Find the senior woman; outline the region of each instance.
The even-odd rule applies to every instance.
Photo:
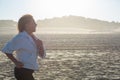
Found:
[[[44,49],[42,41],[37,38],[37,37],[32,33],[36,31],[36,26],[37,26],[34,20],[32,15],[28,14],[25,14],[27,15],[23,15],[19,20],[18,23],[18,27],[19,33],[13,38],[9,41],[8,40],[7,44],[3,47],[2,52],[5,53],[8,58],[15,64],[14,73],[16,79],[19,80],[34,80],[34,79],[33,75],[32,75],[34,71],[39,69],[37,59],[39,55],[42,58],[44,58],[46,54]],[[13,51],[17,52],[16,53],[16,57],[13,56]]]

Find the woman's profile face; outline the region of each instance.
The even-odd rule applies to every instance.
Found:
[[[37,25],[33,19],[31,19],[30,22],[29,21],[26,25],[26,29],[28,32],[32,32],[31,33],[36,31],[36,27]]]

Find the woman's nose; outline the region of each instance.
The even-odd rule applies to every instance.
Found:
[[[35,22],[35,27],[37,27],[37,24]]]

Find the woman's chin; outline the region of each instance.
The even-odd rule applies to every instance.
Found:
[[[36,32],[36,30],[31,31],[34,32]]]

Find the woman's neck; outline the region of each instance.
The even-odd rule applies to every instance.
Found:
[[[33,34],[33,32],[27,31],[26,31],[31,37]]]

